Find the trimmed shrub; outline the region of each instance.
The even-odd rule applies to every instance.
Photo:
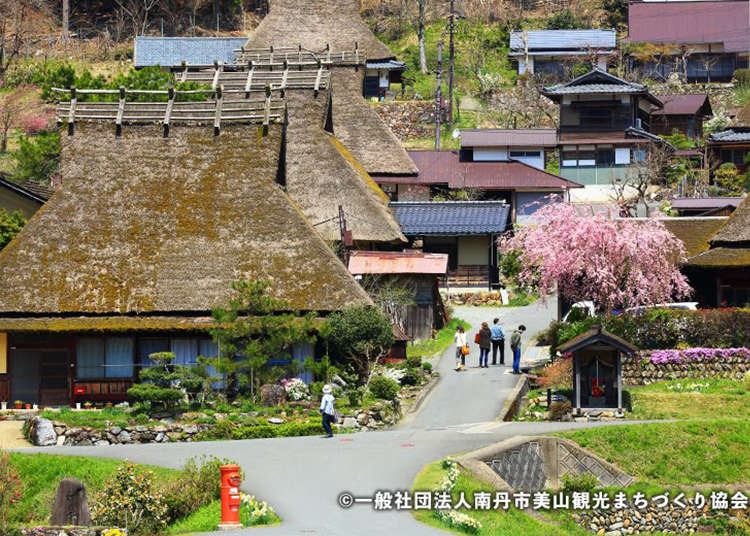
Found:
[[[744,69],[736,69],[734,72],[734,77],[738,85],[746,86],[750,85],[750,69],[742,68]]]
[[[370,391],[375,397],[387,400],[392,400],[396,398],[400,388],[399,383],[389,378],[382,376],[378,376],[373,378],[369,386]]]
[[[416,385],[420,382],[421,376],[418,368],[407,368],[405,375],[401,379],[401,385],[412,385],[410,386]]]
[[[421,366],[424,371],[428,373],[431,373],[433,368],[432,364],[428,362],[423,362]]]
[[[422,357],[418,355],[413,355],[415,356],[408,356],[406,360],[406,367],[409,368],[417,368],[421,366],[422,358]]]

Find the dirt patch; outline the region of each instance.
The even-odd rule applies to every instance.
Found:
[[[6,449],[32,447],[32,445],[24,438],[22,433],[23,421],[0,421],[0,448]]]

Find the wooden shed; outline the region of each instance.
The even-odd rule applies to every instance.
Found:
[[[623,339],[604,330],[598,325],[558,347],[562,354],[571,353],[573,361],[573,383],[575,412],[580,414],[583,409],[594,409],[615,408],[619,411],[623,411],[622,383],[622,355],[638,352],[638,348]]]

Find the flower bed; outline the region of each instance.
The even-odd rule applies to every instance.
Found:
[[[638,354],[624,357],[622,366],[623,374],[623,383],[627,385],[646,385],[659,381],[674,379],[693,378],[720,378],[740,380],[750,371],[750,349],[743,347],[738,348],[696,348],[644,351]]]

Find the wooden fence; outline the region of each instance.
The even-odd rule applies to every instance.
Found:
[[[362,66],[366,64],[366,54],[359,49],[359,45],[356,42],[353,50],[333,52],[328,44],[323,51],[315,51],[304,49],[300,46],[296,47],[242,48],[235,51],[237,64],[246,64],[251,61],[258,63],[272,64],[281,62],[312,63],[319,61],[334,65]]]

